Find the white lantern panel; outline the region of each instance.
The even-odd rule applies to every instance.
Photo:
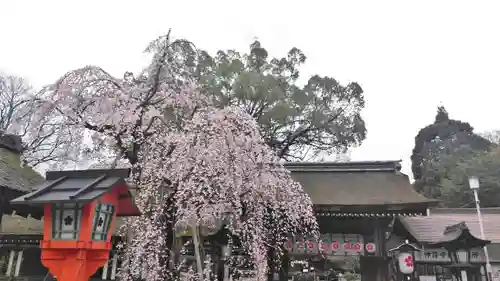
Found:
[[[74,237],[74,233],[76,229],[77,219],[75,210],[70,210],[64,209],[62,212],[62,218],[61,231],[62,229],[61,238],[64,239],[73,239]]]
[[[96,204],[95,212],[94,213],[93,226],[92,239],[94,240],[103,241],[107,239],[108,234],[110,225],[113,218],[114,213],[114,209],[113,205],[109,204],[102,204],[98,203],[100,204]]]
[[[414,269],[414,262],[413,257],[411,253],[407,253],[403,252],[404,253],[399,253],[397,257],[398,261],[399,271],[404,274],[409,274],[413,273]]]
[[[98,217],[96,222],[94,235],[93,239],[96,240],[100,240],[101,238],[102,233],[105,231],[105,227],[106,215],[105,213],[99,213]]]
[[[55,204],[52,206],[53,210],[52,215],[52,227],[53,239],[74,240],[78,239],[79,230],[80,230],[79,224],[81,223],[81,206],[74,204]]]

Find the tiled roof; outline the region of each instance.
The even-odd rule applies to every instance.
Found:
[[[32,191],[35,187],[37,185],[44,182],[44,178],[29,166],[21,165],[21,156],[22,146],[20,137],[13,135],[4,134],[0,132],[0,190],[2,193],[5,201],[9,201],[19,196]],[[25,216],[32,215],[40,218],[41,208],[37,208],[26,206],[19,208],[14,207],[10,204],[5,204],[3,207],[3,213],[11,213],[15,210],[18,215]]]
[[[291,172],[294,179],[301,183],[303,188],[310,196],[314,204],[319,205],[346,206],[375,205],[431,204],[435,202],[417,193],[413,188],[407,176],[401,173],[399,161],[372,161],[368,162],[326,163],[286,163],[285,165]]]
[[[430,210],[430,216],[426,217],[399,217],[399,219],[405,227],[419,242],[426,243],[436,242],[442,239],[445,228],[448,226],[462,222],[463,220],[470,229],[472,235],[480,238],[481,236],[477,215],[475,208],[451,209],[441,208],[443,209],[438,209]],[[482,210],[484,231],[485,231],[485,239],[492,241],[492,243],[500,243],[500,208],[484,208]]]
[[[27,166],[21,167],[20,155],[6,148],[0,147],[0,186],[2,186],[21,191],[26,192],[32,191],[33,187],[38,184],[42,183],[44,181],[43,177],[31,168]]]
[[[369,161],[365,162],[329,163],[309,163],[305,162],[297,163],[286,163],[285,166],[292,172],[292,176],[301,183],[306,192],[309,194],[314,204],[321,205],[354,206],[362,205],[375,206],[393,205],[416,204],[432,204],[435,200],[430,200],[415,192],[410,183],[407,176],[399,172],[401,167],[398,161]]]

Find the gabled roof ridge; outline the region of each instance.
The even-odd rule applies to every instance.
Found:
[[[455,224],[462,222],[465,222],[471,231],[475,236],[480,237],[479,223],[477,219],[477,214],[434,214],[431,212],[430,216],[408,217],[399,216],[398,219],[405,229],[416,239],[420,242],[427,243],[437,242],[441,238],[446,227]],[[494,243],[500,243],[500,215],[494,214],[487,214],[483,216],[484,224],[484,231],[487,239],[492,241]]]
[[[384,206],[388,208],[411,209],[425,212],[429,205],[434,205],[438,202],[433,199],[429,199],[416,192],[412,186],[407,176],[399,172],[400,161],[367,161],[365,162],[341,162],[337,163],[313,162],[302,162],[286,163],[285,167],[291,171],[291,176],[300,183],[315,205],[344,207],[355,206]]]
[[[377,171],[398,172],[401,170],[401,160],[387,160],[383,161],[359,161],[337,162],[288,162],[284,163],[284,166],[291,171],[329,171],[333,172],[337,171],[342,172],[373,172]]]
[[[438,216],[439,215],[448,215],[446,216],[453,215],[477,215],[477,209],[475,208],[447,208],[441,207],[439,208],[431,208],[430,210],[430,214]],[[494,215],[499,214],[500,216],[500,207],[481,207],[481,213],[484,215]]]

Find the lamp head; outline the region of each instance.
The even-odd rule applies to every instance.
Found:
[[[468,182],[469,180],[469,185],[470,189],[475,190],[479,189],[480,186],[478,177],[472,176],[470,178],[469,176]]]

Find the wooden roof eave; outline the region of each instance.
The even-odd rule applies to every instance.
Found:
[[[284,166],[290,170],[292,178],[301,184],[304,190],[308,194],[315,205],[325,205],[321,207],[343,208],[348,207],[369,209],[383,206],[388,207],[392,210],[413,208],[426,209],[437,204],[436,200],[428,199],[416,192],[411,185],[407,176],[399,172],[399,163],[395,161],[378,161],[376,162],[344,163],[288,163]]]
[[[393,204],[379,205],[314,205],[315,212],[342,213],[360,213],[377,214],[382,213],[399,214],[403,215],[408,214],[413,214],[426,215],[427,209],[434,204],[437,204],[437,200],[432,200],[425,202]]]
[[[409,240],[410,242],[417,243],[422,246],[428,243],[418,239],[418,235],[414,232],[408,223],[400,216],[399,215],[396,219],[394,226],[394,231],[396,235],[400,235],[403,236]]]
[[[464,247],[468,245],[471,247],[484,247],[492,242],[489,240],[482,239],[473,235],[468,227],[464,221],[457,224],[448,226],[446,227],[445,232],[440,240],[430,244],[430,246],[434,248],[438,248],[442,247],[459,249]]]

